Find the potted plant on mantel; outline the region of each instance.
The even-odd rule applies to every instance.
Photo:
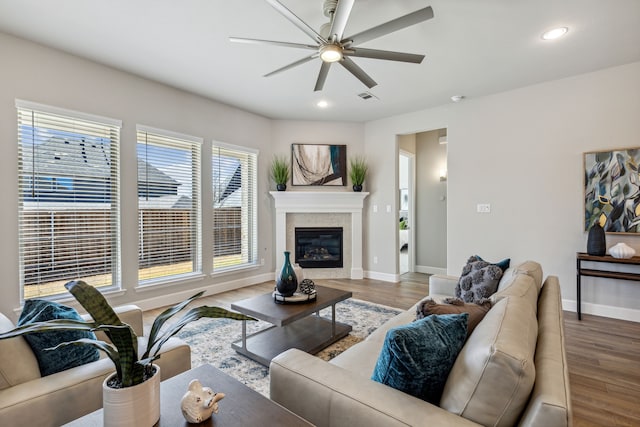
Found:
[[[368,166],[364,157],[357,156],[350,159],[350,166],[349,175],[353,185],[353,191],[358,192],[362,191],[362,186],[368,171]]]
[[[122,322],[101,293],[93,287],[82,281],[71,281],[64,286],[93,318],[93,322],[59,319],[22,325],[13,330],[0,334],[0,339],[7,339],[35,332],[80,330],[81,331],[103,331],[112,343],[87,338],[60,344],[48,350],[54,351],[59,348],[70,345],[90,345],[106,353],[115,366],[116,372],[107,377],[103,384],[104,426],[134,425],[139,426],[153,426],[159,419],[160,368],[152,362],[160,357],[159,351],[164,344],[190,322],[203,318],[227,318],[237,320],[255,320],[253,318],[218,307],[203,306],[192,308],[176,322],[162,329],[167,321],[204,293],[199,293],[178,304],[167,309],[157,316],[149,333],[146,350],[142,356],[138,358],[138,338],[130,326]]]
[[[275,155],[271,163],[270,176],[276,184],[277,191],[285,191],[287,182],[288,182],[290,173],[290,169],[288,159],[284,156],[280,157]]]

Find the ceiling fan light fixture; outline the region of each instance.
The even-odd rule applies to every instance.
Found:
[[[339,61],[343,59],[343,55],[342,48],[335,44],[325,44],[320,49],[320,57],[322,61],[330,63]]]

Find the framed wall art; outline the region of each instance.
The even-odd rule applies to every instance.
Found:
[[[640,177],[639,173],[640,159],[640,147],[584,153],[585,213],[584,229],[589,230],[598,220],[607,233],[640,233]]]
[[[346,145],[318,144],[302,144],[294,143],[292,146],[292,185],[297,186],[320,186],[324,185],[337,186],[343,186],[347,184],[346,149]]]

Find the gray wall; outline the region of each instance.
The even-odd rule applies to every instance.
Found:
[[[445,128],[448,132],[447,271],[458,275],[467,258],[477,253],[491,260],[509,257],[516,263],[531,259],[541,262],[545,273],[559,276],[566,309],[575,309],[575,253],[586,249],[586,234],[583,228],[583,152],[637,146],[640,131],[640,61],[632,64],[540,84],[494,95],[366,123],[365,150],[375,155],[370,160],[378,172],[369,183],[372,194],[368,203],[394,203],[397,184],[388,178],[394,175],[397,163],[385,161],[397,153],[396,135]],[[583,289],[583,311],[640,320],[640,287],[636,282],[620,281],[599,282],[585,278]],[[389,254],[394,248],[386,242],[394,241],[394,231],[385,225],[391,220],[382,215],[371,215],[368,225],[369,245],[383,262],[376,265],[376,275],[396,272],[395,257]],[[640,252],[640,236],[607,235],[608,247],[623,240]],[[491,203],[491,214],[476,214],[477,203]],[[371,252],[366,264],[371,266]]]
[[[264,265],[230,274],[210,274],[209,260],[204,259],[205,275],[188,281],[178,281],[168,286],[137,288],[137,189],[130,185],[122,185],[122,292],[110,293],[107,298],[114,304],[136,302],[144,308],[156,307],[178,301],[200,289],[213,293],[271,280],[276,267],[273,233],[273,201],[268,193],[272,184],[268,178],[268,167],[273,154],[289,152],[290,142],[330,142],[348,144],[348,154],[362,152],[364,125],[332,122],[278,122],[189,93],[179,90],[21,39],[0,33],[0,50],[4,58],[0,73],[0,130],[2,156],[0,160],[0,187],[4,200],[0,208],[3,242],[0,246],[0,270],[3,274],[0,290],[0,311],[15,316],[20,306],[17,227],[18,221],[16,118],[15,98],[122,120],[121,141],[121,174],[123,183],[137,182],[136,145],[136,125],[141,124],[204,138],[203,153],[203,206],[212,205],[210,190],[210,147],[213,140],[260,150],[258,169],[258,229],[259,259],[264,259]],[[211,233],[203,233],[203,247],[212,247]],[[203,229],[211,229],[211,218],[203,216]]]
[[[528,259],[540,260],[546,273],[560,276],[566,308],[575,307],[575,252],[586,249],[586,234],[583,229],[583,152],[638,145],[640,127],[640,62],[502,93],[366,123],[275,121],[0,33],[0,49],[5,60],[0,68],[0,136],[2,143],[0,186],[5,201],[0,208],[3,242],[0,246],[0,268],[4,279],[0,285],[0,310],[8,314],[20,306],[17,246],[17,158],[15,98],[122,119],[122,177],[124,182],[136,180],[135,127],[138,123],[201,137],[205,139],[204,153],[214,140],[260,149],[259,178],[259,244],[264,266],[230,275],[205,276],[198,280],[150,290],[136,289],[137,273],[136,190],[124,185],[122,197],[123,257],[123,292],[108,296],[115,303],[140,302],[145,308],[169,303],[202,288],[214,292],[271,279],[275,268],[272,231],[273,215],[266,169],[273,153],[284,153],[291,142],[346,142],[350,153],[361,152],[367,156],[371,172],[364,189],[371,193],[365,203],[364,266],[367,276],[396,280],[397,264],[397,239],[397,136],[444,128],[448,129],[447,272],[458,275],[468,255],[478,253],[491,260],[510,256],[515,263]],[[584,279],[583,311],[640,320],[640,286],[635,282],[611,281],[604,284]],[[640,252],[640,239],[636,236],[608,235],[608,247],[622,240]],[[491,203],[492,214],[476,214],[476,203]],[[372,205],[392,207],[372,213]],[[377,256],[380,262],[373,266],[372,257]],[[205,229],[211,219],[203,218]]]

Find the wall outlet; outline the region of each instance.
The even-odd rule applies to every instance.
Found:
[[[378,205],[373,205],[373,212],[376,213],[378,212]]]
[[[378,264],[378,257],[376,256],[373,257],[373,262],[374,264]]]
[[[477,204],[477,213],[489,213],[491,212],[491,208],[490,204],[486,203],[488,204]]]
[[[387,213],[391,213],[391,205],[386,205],[386,211]]]

